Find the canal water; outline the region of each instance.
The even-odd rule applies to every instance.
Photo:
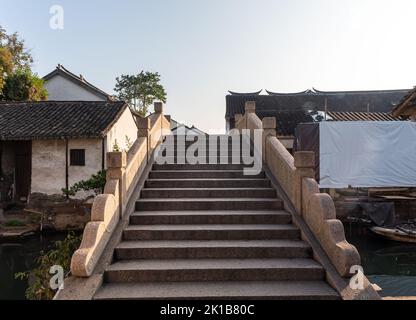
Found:
[[[23,240],[9,243],[0,243],[0,300],[25,300],[25,291],[28,286],[27,280],[19,280],[14,278],[15,273],[28,271],[33,269],[36,265],[35,261],[42,251],[47,251],[52,248],[55,241],[66,239],[66,234],[58,234],[43,236],[39,235],[28,237]]]
[[[380,293],[383,297],[403,297],[416,296],[416,244],[408,244],[390,241],[372,233],[366,226],[356,224],[344,223],[347,239],[351,244],[355,245],[360,253],[365,275],[369,278],[370,282],[375,283],[384,290]]]

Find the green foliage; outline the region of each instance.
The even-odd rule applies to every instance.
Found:
[[[128,152],[133,145],[133,143],[127,135],[125,137],[125,147],[123,150],[119,145],[117,139],[115,139],[112,150],[112,152],[121,152],[123,151]]]
[[[46,100],[47,96],[47,92],[44,87],[43,80],[33,73],[30,69],[33,59],[30,50],[26,50],[24,41],[20,39],[18,33],[7,34],[5,29],[0,26],[0,100],[13,101],[33,101]]]
[[[24,40],[21,40],[18,33],[7,34],[5,29],[0,25],[0,48],[4,48],[8,50],[12,58],[12,68],[15,69],[30,67],[33,62],[33,59],[30,51],[25,48]]]
[[[34,74],[28,69],[20,69],[12,74],[6,77],[3,89],[3,99],[7,101],[41,101],[47,99],[47,92],[44,86],[44,81]]]
[[[93,190],[96,194],[100,194],[103,193],[106,182],[106,170],[103,170],[94,175],[88,180],[84,180],[77,183],[72,186],[69,190],[64,188],[65,189],[62,189],[63,194],[67,196],[75,196],[77,192],[82,191],[89,191]]]
[[[165,103],[166,103],[166,92],[164,88],[160,83],[160,77],[159,73],[146,72],[142,71],[136,75],[122,75],[116,78],[116,85],[114,90],[118,93],[119,98],[128,102],[133,109],[143,116],[147,115],[149,106],[153,104],[157,99]]]
[[[119,147],[118,143],[116,138],[113,145],[113,152],[121,152],[120,145]]]
[[[19,220],[10,220],[6,222],[5,221],[4,226],[9,227],[23,227],[27,225],[23,222]]]
[[[54,243],[54,249],[51,250],[45,253],[41,251],[41,255],[35,260],[37,265],[35,269],[31,271],[18,273],[14,274],[16,279],[25,280],[33,279],[33,283],[30,284],[25,294],[28,300],[50,300],[55,296],[55,291],[50,288],[50,280],[52,276],[49,272],[51,267],[57,265],[62,267],[66,275],[68,275],[70,271],[70,264],[73,253],[79,248],[82,238],[70,232],[63,241],[58,241]]]
[[[7,75],[12,73],[13,71],[13,59],[12,55],[9,50],[5,48],[0,46],[0,96],[1,96],[4,86]],[[0,30],[1,32],[1,28],[0,26]]]
[[[130,150],[130,149],[133,145],[133,143],[127,135],[126,134],[125,139],[126,151]]]

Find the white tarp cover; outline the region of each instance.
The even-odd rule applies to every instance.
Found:
[[[369,187],[416,187],[416,123],[412,122],[320,122],[320,188],[326,188]]]

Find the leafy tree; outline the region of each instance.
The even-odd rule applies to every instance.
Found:
[[[0,47],[0,96],[3,90],[7,75],[12,73],[13,71],[13,57],[10,51],[4,47]]]
[[[3,90],[3,100],[10,101],[39,101],[46,100],[48,95],[47,91],[44,87],[44,81],[34,74],[28,69],[18,69],[16,72],[8,76],[5,80]]]
[[[20,101],[25,100],[33,101],[44,100],[47,98],[47,93],[43,85],[43,81],[35,74],[30,69],[33,59],[30,50],[26,49],[24,41],[20,39],[18,33],[7,34],[5,29],[0,26],[0,100]]]
[[[118,93],[119,98],[128,102],[133,109],[143,116],[147,115],[149,106],[153,104],[155,101],[159,100],[166,103],[166,92],[164,88],[160,83],[160,77],[159,73],[146,72],[142,71],[136,75],[122,75],[116,78],[116,85],[114,90]]]
[[[33,58],[31,54],[30,50],[26,49],[25,46],[24,40],[19,39],[19,33],[7,34],[5,29],[0,25],[0,48],[4,48],[7,49],[12,57],[12,63],[14,70],[21,68],[25,68],[30,67],[33,62]]]

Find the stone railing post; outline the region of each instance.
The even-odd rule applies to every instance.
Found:
[[[164,112],[164,104],[161,102],[155,102],[154,105],[154,112],[156,115],[160,115],[159,121],[155,125],[160,132],[157,132],[157,133],[156,137],[150,137],[151,144],[150,142],[151,151],[152,149],[156,147],[159,141],[163,139],[164,129],[164,120],[163,116]],[[159,136],[160,133],[160,138]]]
[[[154,105],[154,112],[158,114],[163,114],[164,108],[164,106],[162,102],[155,102]]]
[[[263,158],[264,162],[267,158],[266,157],[267,138],[270,136],[276,137],[276,118],[274,117],[266,117],[262,119],[263,132],[262,141]]]
[[[127,154],[124,152],[107,152],[107,177],[106,175],[107,181],[114,179],[119,180],[119,203],[120,217],[122,217],[125,204],[127,190],[126,189],[125,173],[127,164]]]
[[[138,134],[138,138],[146,138],[147,150],[147,160],[149,160],[149,156],[150,144],[149,138],[151,126],[151,121],[149,117],[145,117],[147,118],[137,118]]]
[[[296,209],[299,214],[303,215],[303,208],[302,203],[303,199],[302,194],[302,187],[303,183],[302,182],[304,178],[315,178],[315,152],[307,151],[294,152],[294,164],[296,168],[295,174],[295,178],[293,182],[294,188],[293,193],[294,191],[294,204]]]
[[[244,129],[240,126],[242,126],[243,116],[242,114],[236,114],[235,117],[235,129],[239,130],[241,134],[241,130]]]
[[[255,114],[256,106],[256,105],[255,101],[247,101],[245,104],[245,120],[244,129],[250,129],[249,126],[249,120],[250,114]],[[253,133],[251,129],[250,132],[251,139],[252,138],[254,138],[254,131]]]
[[[245,112],[246,114],[251,113],[255,113],[256,107],[256,105],[255,101],[247,101],[245,104]]]

